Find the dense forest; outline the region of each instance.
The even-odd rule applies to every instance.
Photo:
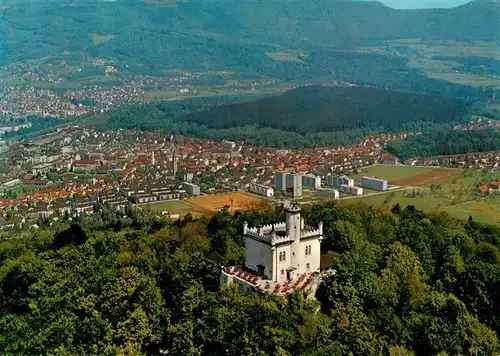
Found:
[[[214,139],[243,140],[249,144],[274,147],[302,147],[343,145],[353,143],[370,134],[392,131],[428,131],[445,127],[450,129],[453,124],[462,122],[469,117],[469,105],[457,99],[450,99],[436,96],[360,87],[347,88],[335,87],[309,86],[287,92],[280,96],[270,97],[250,102],[248,97],[198,98],[175,102],[165,102],[141,105],[117,109],[110,112],[104,128],[111,129],[126,128],[130,129],[161,130],[167,133],[181,134]]]
[[[459,100],[436,96],[363,87],[344,87],[306,86],[285,93],[281,95],[247,103],[218,106],[208,110],[187,115],[182,119],[217,129],[224,129],[249,125],[255,125],[304,134],[309,133],[338,131],[364,128],[373,129],[381,127],[383,130],[395,132],[405,130],[406,126],[417,123],[422,126],[429,124],[462,122],[468,118],[467,104]]]
[[[0,242],[0,348],[4,354],[113,355],[131,355],[167,353],[173,355],[410,355],[492,355],[500,352],[498,337],[500,329],[500,231],[498,227],[479,224],[471,218],[467,222],[454,219],[444,213],[427,215],[413,207],[371,208],[361,205],[348,208],[329,203],[303,209],[305,220],[313,225],[324,220],[325,239],[321,248],[341,252],[344,256],[332,263],[336,273],[325,280],[316,297],[318,302],[307,300],[298,292],[283,298],[252,293],[243,295],[233,288],[219,288],[220,266],[244,262],[244,246],[241,233],[244,220],[255,226],[283,219],[283,210],[262,204],[257,211],[231,214],[225,209],[210,218],[194,219],[189,216],[171,224],[144,213],[127,209],[125,217],[105,206],[96,207],[96,213],[70,222],[64,219],[59,225],[49,228],[41,221],[39,230],[15,233],[15,237]]]
[[[435,130],[424,134],[420,136],[409,136],[405,140],[393,142],[388,145],[388,151],[403,160],[414,157],[429,157],[441,155],[449,155],[465,153],[493,151],[500,150],[500,132],[496,130],[476,131],[463,131],[445,129],[441,130]]]

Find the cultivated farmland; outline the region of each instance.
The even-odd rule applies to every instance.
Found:
[[[461,171],[458,169],[450,169],[427,167],[413,167],[405,166],[383,165],[377,165],[366,168],[363,168],[361,172],[353,177],[358,182],[362,176],[374,177],[387,180],[390,185],[419,186],[425,186],[433,184],[441,184],[446,183],[459,176]]]

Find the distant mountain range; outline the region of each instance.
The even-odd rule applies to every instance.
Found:
[[[451,9],[395,10],[376,2],[359,2],[336,0],[313,0],[291,1],[286,0],[258,1],[242,0],[232,1],[191,0],[183,2],[158,0],[76,1],[24,1],[4,0],[1,5],[0,28],[2,55],[0,59],[2,63],[59,54],[65,51],[84,51],[92,56],[122,58],[148,63],[158,61],[176,60],[180,57],[200,54],[229,62],[233,51],[275,50],[282,48],[346,49],[382,40],[412,38],[472,41],[478,40],[499,41],[498,19],[500,14],[498,1],[480,0]],[[102,38],[102,43],[92,38],[91,34],[102,35],[114,35],[113,39]]]
[[[62,61],[69,67],[69,78],[95,76],[97,71],[90,63],[92,58],[104,58],[124,73],[164,75],[167,70],[178,69],[193,71],[226,70],[236,72],[242,78],[252,78],[256,75],[271,77],[281,81],[310,82],[316,80],[346,80],[383,87],[466,96],[474,95],[438,80],[430,79],[418,69],[408,67],[406,57],[382,55],[378,53],[359,53],[358,46],[385,46],[387,40],[413,39],[499,42],[498,21],[500,13],[498,1],[480,0],[451,9],[395,10],[376,2],[359,2],[336,0],[267,1],[241,0],[236,1],[196,0],[175,1],[169,0],[118,0],[114,1],[64,0],[28,1],[4,0],[0,6],[0,65],[36,59],[42,69]],[[391,48],[398,50],[397,42]]]

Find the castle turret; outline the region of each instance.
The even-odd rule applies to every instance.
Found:
[[[286,215],[286,233],[292,239],[290,266],[292,268],[298,268],[298,261],[300,246],[300,242],[301,230],[302,222],[300,214],[301,210],[301,205],[296,202],[292,202],[285,204],[284,208]]]

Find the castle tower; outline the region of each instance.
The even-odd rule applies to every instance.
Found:
[[[284,208],[286,216],[286,235],[290,237],[292,243],[291,248],[290,265],[290,269],[297,269],[299,261],[298,259],[299,255],[301,231],[303,227],[303,224],[300,213],[301,211],[301,206],[298,202],[292,201],[292,202],[285,204]]]

